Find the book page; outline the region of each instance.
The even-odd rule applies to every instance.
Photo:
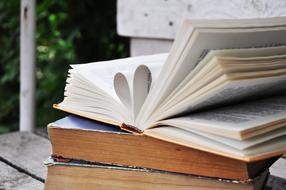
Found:
[[[153,86],[155,82],[156,82],[159,75],[160,70],[162,67],[164,63],[162,62],[155,62],[147,64],[141,65],[136,69],[134,76],[132,92],[133,96],[133,104],[134,115],[134,119],[136,118],[150,90],[151,86]]]
[[[145,135],[149,136],[166,141],[184,146],[220,155],[227,157],[233,158],[246,161],[250,161],[259,160],[272,157],[281,155],[281,154],[285,153],[286,149],[286,140],[285,136],[278,137],[271,140],[265,143],[262,143],[252,147],[242,150],[240,150],[228,145],[225,141],[221,141],[223,142],[215,141],[211,139],[179,128],[166,126],[161,126],[163,127],[149,129],[143,132]]]
[[[193,112],[197,110],[204,109],[211,107],[229,104],[233,104],[245,99],[254,98],[270,95],[275,93],[284,92],[286,89],[286,75],[277,76],[269,77],[248,79],[238,80],[227,80],[224,76],[214,81],[208,85],[202,88],[198,91],[189,96],[179,103],[161,113],[159,113],[150,121],[153,122],[158,121],[166,118]]]
[[[164,63],[167,56],[167,54],[155,54],[157,55],[142,56],[127,58],[120,59],[108,61],[97,62],[84,64],[72,65],[71,66],[74,70],[74,72],[76,72],[83,77],[99,88],[103,90],[114,98],[118,100],[118,98],[114,89],[113,80],[116,73],[120,72],[129,71],[134,74],[135,69],[140,65],[144,64],[148,64],[154,62],[162,62]]]
[[[131,100],[132,95],[131,94],[132,92],[130,88],[130,84],[131,82],[132,84],[134,72],[133,74],[132,71],[126,71],[122,72],[119,72],[115,74],[113,81],[114,89],[118,98],[119,98],[121,102],[125,107],[128,111],[130,115],[132,113],[131,109],[132,105],[132,98]]]
[[[131,71],[129,70],[122,72],[118,72],[114,77],[114,88],[116,92],[117,95],[121,101],[128,111],[132,118],[133,121],[136,116],[136,115],[144,101],[149,91],[151,82],[152,82],[152,78],[151,73],[148,67],[144,65],[141,65],[137,67],[135,71]]]
[[[230,146],[239,150],[244,150],[250,148],[259,144],[264,143],[273,139],[282,137],[286,138],[286,128],[279,128],[279,129],[272,131],[269,132],[265,134],[256,136],[255,137],[243,140],[244,141],[229,138],[220,136],[221,135],[215,135],[210,133],[197,131],[198,130],[189,130],[194,133],[219,142],[223,142],[229,146]]]
[[[245,102],[238,104],[230,105],[223,107],[206,111],[206,110],[198,113],[194,113],[185,116],[172,118],[158,122],[158,125],[164,125],[175,126],[187,130],[189,129],[204,132],[210,133],[224,137],[236,139],[247,139],[285,126],[286,122],[286,95],[282,95],[269,98],[260,99],[255,101],[251,101]]]
[[[160,113],[171,108],[190,96],[192,94],[198,91],[205,86],[206,86],[214,81],[219,77],[223,75],[228,75],[238,80],[250,78],[259,78],[263,77],[272,76],[282,75],[286,74],[285,70],[286,66],[285,61],[285,55],[281,56],[273,56],[257,58],[258,59],[250,58],[220,58],[214,57],[214,59],[210,62],[198,73],[188,82],[182,90],[177,93],[177,96],[172,97],[170,100],[160,107]],[[213,67],[209,67],[214,63],[215,63]],[[159,112],[158,109],[155,111]]]
[[[140,65],[136,70],[134,76],[132,87],[132,103],[133,117],[134,121],[136,117],[148,94],[153,80],[154,80],[156,76],[153,76],[153,74],[150,68],[153,66]]]
[[[150,62],[137,66],[134,71],[134,68],[118,72],[114,77],[113,81],[115,90],[117,95],[123,104],[132,116],[132,120],[136,120],[135,119],[148,94],[150,89],[153,82],[151,81],[156,81],[160,70],[164,62]]]
[[[267,57],[271,56],[285,55],[286,50],[286,46],[280,46],[274,47],[276,46],[272,47],[252,48],[250,48],[230,49],[214,50],[210,50],[207,54],[197,65],[174,90],[164,101],[161,105],[165,105],[170,101],[171,101],[175,99],[183,93],[189,88],[191,88],[189,81],[191,81],[201,70],[212,63],[211,60],[215,57],[228,57],[228,59],[233,59],[237,58],[242,59],[244,58],[249,59],[261,59],[261,57]],[[257,64],[256,67],[257,69]]]
[[[113,80],[116,73],[122,71],[133,75],[127,78],[132,78],[137,67],[142,64],[163,63],[168,55],[166,54],[155,54],[157,55],[143,56],[114,60],[75,65],[72,65],[68,75],[65,91],[65,98],[61,103],[54,106],[55,108],[87,117],[104,121],[110,120],[110,123],[120,123],[124,122],[133,124],[132,111],[131,109],[127,109],[125,101],[121,102],[114,89]],[[123,97],[130,95],[128,88],[128,85],[124,86],[121,82],[121,90],[126,93]],[[131,97],[129,96],[127,99],[131,103]],[[128,81],[125,82],[127,85]],[[127,74],[123,77],[127,76]]]
[[[286,28],[278,26],[276,27],[271,27],[242,29],[237,28],[221,29],[213,28],[215,29],[194,29],[193,33],[191,33],[189,38],[183,39],[188,41],[185,47],[181,50],[177,50],[179,55],[176,60],[170,57],[167,60],[166,64],[162,69],[159,77],[161,80],[151,90],[147,98],[146,104],[143,105],[142,113],[140,113],[136,123],[142,130],[147,126],[143,123],[149,120],[150,115],[156,111],[163,101],[183,80],[193,69],[200,60],[206,55],[209,50],[221,49],[236,48],[263,47],[275,46],[276,45],[286,44],[286,38],[283,37],[286,35]],[[171,51],[169,55],[174,55]]]

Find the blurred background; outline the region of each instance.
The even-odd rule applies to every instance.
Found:
[[[129,41],[127,38],[119,37],[116,32],[116,1],[112,0],[107,0],[103,1],[97,0],[37,0],[36,16],[37,20],[36,38],[37,42],[36,47],[36,66],[37,64],[36,79],[37,86],[36,93],[36,127],[44,127],[50,122],[63,116],[63,113],[52,108],[52,104],[62,101],[67,71],[70,64],[84,63],[117,58],[129,56]],[[18,130],[19,126],[19,72],[20,64],[19,60],[20,20],[20,1],[2,0],[0,2],[0,134]]]

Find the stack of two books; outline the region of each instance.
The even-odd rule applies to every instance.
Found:
[[[177,34],[175,41],[169,54],[160,54],[85,64],[72,65],[68,75],[64,100],[54,108],[79,116],[70,116],[50,124],[48,130],[53,150],[52,159],[48,164],[48,175],[45,190],[81,189],[261,189],[268,174],[268,169],[275,160],[286,151],[286,19],[281,17],[262,19],[228,20],[186,20]]]
[[[48,130],[53,149],[53,156],[47,161],[48,171],[46,182],[45,190],[83,190],[94,189],[98,190],[115,189],[163,189],[175,190],[178,189],[233,189],[237,190],[252,189],[262,189],[268,175],[268,167],[278,158],[273,158],[249,163],[233,159],[220,156],[167,142],[144,136],[136,135],[121,130],[113,126],[83,118],[76,116],[69,116],[52,123],[48,126]]]

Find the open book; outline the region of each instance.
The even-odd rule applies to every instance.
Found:
[[[265,18],[263,19],[226,20],[186,20],[177,34],[175,41],[169,54],[161,54],[76,65],[72,65],[68,76],[64,99],[60,104],[54,105],[55,108],[96,120],[120,126],[124,129],[182,145],[241,160],[248,161],[258,160],[286,153],[286,45],[286,18]]]

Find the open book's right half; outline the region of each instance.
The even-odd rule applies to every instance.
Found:
[[[248,161],[258,160],[282,154],[286,152],[286,31],[286,17],[274,18],[231,20],[186,20],[179,31],[169,54],[162,54],[77,65],[72,66],[68,76],[64,100],[59,104],[55,104],[55,108],[85,117],[121,126],[123,129],[141,133],[156,138],[194,148],[237,159]]]

